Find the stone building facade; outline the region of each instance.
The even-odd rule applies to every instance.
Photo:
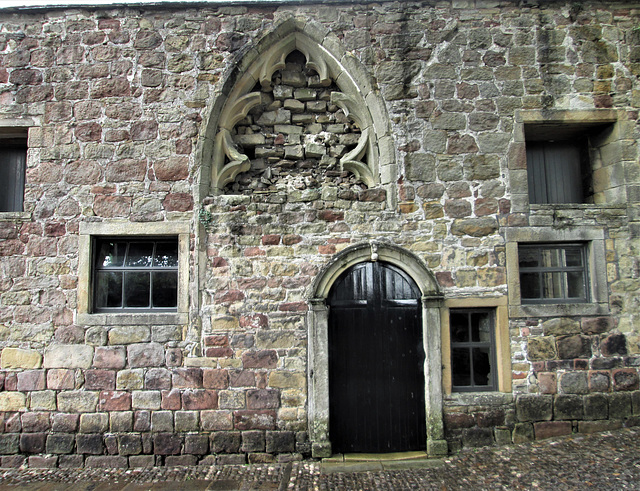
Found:
[[[354,361],[373,356],[372,367],[392,365],[382,349],[372,352],[367,335],[340,347],[335,328],[343,286],[374,265],[395,282],[413,284],[411,299],[386,290],[381,298],[414,305],[419,336],[417,376],[425,431],[419,448],[438,456],[469,446],[502,444],[637,425],[640,420],[640,206],[637,121],[640,102],[640,5],[633,2],[579,2],[450,0],[415,2],[256,3],[0,10],[0,193],[18,190],[18,200],[0,199],[0,466],[129,466],[286,461],[351,449],[334,445],[343,401],[333,387],[354,375],[331,368],[336,348]],[[405,379],[388,385],[376,379],[354,384],[385,393]],[[373,319],[374,328],[393,333],[403,326]],[[374,282],[349,298],[354,309]]]

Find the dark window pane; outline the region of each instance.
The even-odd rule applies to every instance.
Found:
[[[567,248],[565,251],[566,265],[570,267],[579,267],[583,266],[582,259],[583,255],[581,249],[573,248]]]
[[[452,381],[454,386],[467,386],[471,385],[470,368],[470,351],[466,348],[452,348]]]
[[[520,278],[521,298],[540,298],[541,296],[539,281],[539,275],[536,273],[520,273]]]
[[[456,342],[467,342],[469,338],[468,315],[459,313],[451,313],[450,317],[450,321],[451,341],[455,343]]]
[[[104,241],[99,241],[99,249],[97,257],[97,267],[100,268],[121,267],[123,263],[124,257],[126,250],[126,242]]]
[[[543,290],[542,294],[543,298],[563,298],[563,285],[562,281],[564,273],[555,272],[551,273],[542,273],[542,286]]]
[[[178,249],[177,242],[159,242],[156,246],[156,254],[155,252],[153,267],[178,267]]]
[[[477,342],[490,342],[491,338],[491,332],[490,317],[487,312],[481,312],[477,313],[471,313],[472,337],[472,341]]]
[[[149,307],[150,297],[149,293],[150,289],[150,273],[146,272],[125,272],[124,305],[126,307]]]
[[[542,266],[548,268],[552,268],[559,267],[564,265],[563,256],[563,249],[542,249],[541,252],[541,258]]]
[[[168,308],[177,306],[177,272],[156,272],[152,273],[153,277],[153,307],[160,308]]]
[[[528,267],[530,268],[539,266],[538,249],[535,249],[523,247],[518,250],[519,260],[519,264],[520,268]]]
[[[153,243],[149,242],[133,242],[129,244],[129,249],[125,265],[129,267],[149,267],[152,265]]]
[[[94,286],[95,290],[95,302],[96,308],[101,308],[122,307],[122,272],[99,271],[96,276],[96,281]]]
[[[473,371],[474,385],[484,386],[489,385],[491,368],[490,357],[490,348],[473,348]]]
[[[27,151],[26,144],[17,146],[0,142],[0,212],[18,212],[23,211],[24,186],[25,178],[26,156]]]
[[[567,272],[567,280],[568,298],[586,298],[584,280],[584,276],[582,272]]]

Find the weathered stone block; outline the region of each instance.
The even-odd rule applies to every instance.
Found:
[[[22,427],[22,431],[27,433],[34,432],[41,432],[48,431],[50,428],[49,412],[38,412],[34,411],[32,412],[21,413],[20,418]]]
[[[534,423],[534,432],[536,440],[551,438],[556,438],[560,436],[568,435],[572,433],[572,423],[568,421],[548,421],[546,422]]]
[[[199,428],[199,415],[198,411],[176,411],[174,415],[174,423],[176,432],[182,432],[197,431]]]
[[[262,389],[253,389],[246,392],[246,403],[248,409],[277,409],[280,405],[280,394],[278,390]]]
[[[218,409],[218,396],[217,391],[205,389],[196,389],[194,390],[188,389],[182,392],[182,408],[188,410],[203,410]]]
[[[98,392],[78,391],[69,391],[67,392],[59,392],[57,398],[58,410],[62,412],[94,412],[98,402]]]
[[[127,458],[123,456],[107,455],[101,455],[97,456],[88,456],[85,460],[85,468],[105,468],[109,469],[114,468],[120,468],[124,469],[128,468],[128,463]]]
[[[67,369],[51,369],[47,371],[47,388],[55,390],[71,390],[75,388],[75,370]]]
[[[514,425],[513,436],[513,443],[517,444],[522,443],[533,441],[534,437],[534,428],[532,423],[518,423]]]
[[[116,379],[116,388],[119,390],[138,390],[143,389],[144,385],[144,373],[142,369],[134,369],[132,370],[122,370],[117,372]]]
[[[102,455],[105,451],[102,434],[78,434],[76,438],[77,453],[81,454],[96,455]]]
[[[181,390],[177,389],[172,389],[170,390],[162,390],[161,393],[162,399],[161,404],[161,408],[167,410],[178,410],[182,408]]]
[[[7,412],[22,411],[26,410],[26,397],[23,393],[17,392],[0,392],[0,412]]]
[[[132,409],[142,409],[153,410],[160,409],[161,405],[161,395],[160,391],[156,390],[148,390],[144,391],[132,391]]]
[[[243,353],[242,357],[243,367],[246,368],[277,368],[278,360],[277,352],[274,350],[262,350],[258,351],[252,351]]]
[[[157,455],[176,455],[180,454],[182,445],[182,440],[179,435],[168,433],[158,433],[153,438],[154,453]]]
[[[124,434],[118,435],[118,453],[122,456],[137,455],[142,452],[142,443],[141,438],[139,434],[132,433],[130,434]]]
[[[609,418],[614,419],[623,419],[632,415],[632,407],[631,398],[630,393],[620,392],[608,395],[609,403]]]
[[[206,368],[202,370],[203,378],[203,387],[206,389],[226,389],[229,384],[228,377],[228,373],[226,370],[218,369],[212,369]]]
[[[193,389],[202,388],[203,380],[203,373],[201,368],[178,368],[173,371],[172,378],[172,383],[174,388],[186,388]]]
[[[45,449],[45,445],[47,438],[47,433],[24,433],[20,435],[20,451],[24,453],[43,453]]]
[[[126,359],[126,352],[124,347],[102,346],[96,346],[94,355],[93,364],[94,368],[109,369],[121,369],[125,367]]]
[[[164,349],[160,343],[150,343],[130,344],[127,348],[127,355],[130,368],[149,367],[158,367],[163,365],[164,361]]]
[[[116,372],[112,370],[92,369],[84,372],[85,380],[85,388],[88,390],[109,390],[115,388],[116,380]]]
[[[200,414],[200,422],[202,430],[207,431],[212,431],[229,430],[233,429],[234,423],[233,414],[231,411],[219,410],[203,410]]]
[[[271,453],[286,453],[295,451],[295,433],[290,431],[266,431],[266,452]]]
[[[94,351],[92,346],[80,344],[74,345],[52,345],[47,348],[44,355],[44,368],[82,368],[87,369],[91,367],[93,359]]]
[[[578,395],[561,395],[563,394],[554,396],[554,419],[559,420],[574,420],[583,419],[584,415],[583,402],[583,397]]]
[[[127,411],[131,409],[132,400],[131,399],[131,393],[123,391],[102,391],[99,395],[99,402],[98,409],[101,411]]]
[[[588,383],[588,372],[568,372],[563,374],[560,379],[560,387],[563,393],[570,394],[586,394],[589,392]]]
[[[603,394],[590,394],[584,397],[584,418],[587,420],[593,420],[608,419],[609,415],[608,398]]]
[[[193,434],[189,434],[185,436],[184,451],[185,454],[198,455],[204,455],[208,453],[209,449],[209,438],[207,435]]]
[[[77,431],[79,420],[79,414],[73,414],[55,413],[51,415],[52,422],[52,426],[51,428],[53,432],[70,433]]]
[[[484,428],[474,427],[462,430],[462,442],[465,447],[474,447],[485,446],[494,444],[493,432],[493,428]]]
[[[113,328],[109,332],[108,337],[110,345],[125,345],[137,343],[144,343],[149,341],[151,336],[149,327],[145,326],[118,326]]]
[[[234,428],[240,430],[271,430],[275,429],[276,423],[276,415],[275,411],[265,410],[241,410],[233,412],[234,422]]]
[[[610,372],[600,371],[589,371],[589,388],[591,392],[609,392],[611,384],[610,376]]]
[[[81,455],[58,455],[58,468],[71,468],[76,469],[84,467],[84,457]]]
[[[55,433],[47,435],[46,444],[46,453],[53,454],[69,454],[73,452],[75,445],[75,435],[71,434]]]
[[[20,451],[20,447],[19,443],[20,439],[20,434],[16,433],[7,433],[3,434],[0,434],[0,453],[5,455],[10,454],[15,454]]]
[[[110,431],[116,433],[129,432],[133,430],[133,411],[123,411],[121,412],[113,412],[109,414],[109,427]]]
[[[79,431],[82,433],[103,433],[107,431],[108,427],[109,419],[109,415],[106,413],[86,413],[80,415],[80,422]]]
[[[152,368],[146,371],[144,385],[145,383],[145,389],[171,389],[171,371],[163,368]]]
[[[41,367],[42,363],[42,355],[37,351],[33,349],[27,349],[4,347],[0,356],[0,367],[3,369],[36,369]]]
[[[614,391],[633,391],[639,389],[639,381],[637,369],[633,368],[628,368],[622,369],[613,370],[612,374],[613,382],[613,387]]]
[[[581,335],[574,335],[572,336],[557,338],[556,343],[558,355],[559,359],[587,358],[591,358],[591,342],[589,337]]]
[[[29,456],[28,461],[28,468],[56,468],[58,463],[58,456],[48,456],[32,455],[34,456]]]
[[[221,453],[230,454],[239,452],[242,440],[242,432],[222,431],[211,432],[210,443],[211,452],[216,453]]]
[[[543,421],[552,419],[553,411],[553,401],[552,396],[542,395],[520,395],[516,401],[516,412],[518,420],[522,422],[531,421]]]
[[[266,444],[265,437],[265,432],[261,431],[242,431],[242,445],[241,450],[244,452],[264,452]]]

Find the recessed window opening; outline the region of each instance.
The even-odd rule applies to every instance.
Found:
[[[593,172],[600,164],[598,143],[614,125],[599,123],[572,124],[533,124],[525,125],[526,150],[529,200],[531,204],[574,204],[594,202],[594,187]]]
[[[452,387],[453,391],[485,391],[496,390],[497,386],[495,351],[495,312],[491,309],[450,309],[450,331],[451,353]]]
[[[94,311],[101,312],[136,311],[173,312],[177,311],[178,269],[178,238],[105,238],[97,237],[94,243],[95,256],[93,282]]]
[[[25,132],[20,131],[4,132],[0,133],[0,212],[22,212],[23,208],[25,181],[25,176],[27,149],[27,137]]]
[[[518,249],[518,256],[520,279],[521,298],[523,303],[550,303],[589,302],[586,248],[585,244],[519,244]]]

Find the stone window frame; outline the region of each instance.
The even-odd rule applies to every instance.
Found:
[[[511,364],[511,353],[509,331],[509,323],[508,300],[507,296],[499,297],[474,297],[446,299],[441,310],[442,368],[442,377],[443,391],[447,399],[454,399],[461,403],[465,400],[473,400],[473,394],[480,394],[484,397],[490,397],[492,393],[511,393],[512,389]],[[451,355],[450,322],[450,310],[455,309],[493,309],[495,313],[494,332],[494,345],[496,365],[496,390],[490,391],[466,391],[454,392],[452,382]]]
[[[577,227],[573,229],[558,229],[550,227],[527,227],[525,228],[509,228],[505,230],[506,240],[506,253],[509,308],[509,316],[513,318],[532,317],[581,316],[607,315],[609,311],[608,286],[606,268],[605,234],[603,229],[595,227]],[[520,277],[518,255],[518,243],[534,244],[557,243],[573,244],[578,243],[585,244],[587,256],[586,261],[588,279],[589,301],[585,302],[557,303],[523,303],[520,294]]]
[[[30,143],[35,136],[34,131],[39,130],[35,122],[29,118],[12,118],[8,119],[0,119],[0,143],[3,138],[12,136],[13,131],[26,139],[26,164],[25,173],[27,168],[34,167],[33,160],[36,156],[34,149],[30,149]],[[13,222],[27,221],[31,219],[31,212],[27,211],[23,209],[23,211],[8,211],[0,212],[0,221],[15,221]],[[26,193],[27,184],[25,175],[25,180],[23,194]],[[24,195],[23,197],[23,205],[24,207]]]
[[[144,223],[116,220],[103,222],[81,222],[79,229],[78,260],[78,323],[85,325],[159,325],[188,324],[189,256],[190,226],[188,222],[154,222]],[[93,296],[91,287],[93,251],[92,246],[92,238],[97,236],[120,237],[155,237],[170,236],[178,238],[178,291],[177,312],[150,312],[96,313],[92,312],[92,300]]]
[[[541,110],[519,110],[515,111],[514,142],[508,155],[508,173],[512,196],[511,211],[515,213],[533,213],[537,210],[589,208],[624,205],[627,201],[627,191],[625,183],[625,167],[634,164],[636,158],[634,137],[635,121],[631,121],[625,111],[610,109],[589,109],[563,110],[545,109]],[[610,187],[597,190],[598,197],[594,196],[594,204],[530,204],[528,186],[525,125],[545,125],[583,127],[587,131],[595,126],[609,125],[610,130],[601,135],[596,145],[598,163],[595,169],[592,161],[593,179],[603,182],[609,182]]]
[[[448,445],[444,438],[442,378],[441,323],[440,319],[442,298],[437,281],[422,260],[409,251],[391,244],[372,241],[347,247],[332,259],[317,276],[307,293],[309,308],[307,316],[308,342],[308,425],[313,457],[331,457],[331,446],[329,428],[328,326],[329,310],[326,300],[333,284],[347,269],[358,263],[375,260],[388,262],[403,270],[416,282],[422,293],[422,322],[425,357],[424,371],[425,383],[425,410],[427,429],[426,442],[427,454],[431,456],[447,455]]]

